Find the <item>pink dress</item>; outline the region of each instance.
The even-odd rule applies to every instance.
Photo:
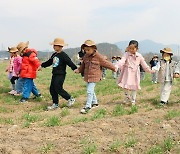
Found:
[[[22,61],[22,57],[18,55],[19,56],[14,57],[13,66],[13,76],[18,77],[19,77],[20,72],[21,68]]]
[[[135,54],[131,54],[130,52],[126,52],[123,56],[121,60],[116,63],[116,67],[120,68],[121,72],[121,73],[118,79],[117,84],[121,87],[125,89],[132,90],[136,90],[141,89],[140,84],[140,69],[139,65],[141,64],[144,70],[148,72],[152,72],[150,68],[145,61],[143,57],[140,53],[136,52]]]

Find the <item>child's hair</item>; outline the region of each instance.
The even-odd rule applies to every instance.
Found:
[[[135,47],[136,48],[138,49],[138,41],[134,40],[132,40],[129,42],[129,46],[133,44]]]

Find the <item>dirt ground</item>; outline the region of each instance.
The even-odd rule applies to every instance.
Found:
[[[20,126],[16,125],[5,126],[1,125],[0,128],[0,153],[5,154],[9,153],[16,154],[28,154],[43,153],[42,149],[43,145],[53,144],[53,149],[47,152],[49,153],[66,154],[78,154],[83,153],[83,144],[81,144],[82,140],[84,139],[93,141],[97,147],[97,153],[112,153],[108,150],[111,143],[115,140],[119,140],[125,142],[129,138],[133,136],[138,141],[134,147],[127,148],[120,146],[116,151],[116,153],[146,153],[149,148],[158,143],[162,143],[165,138],[170,137],[178,143],[174,149],[170,153],[177,153],[179,148],[180,134],[180,118],[177,117],[171,120],[166,120],[164,117],[169,108],[165,108],[160,109],[156,109],[146,112],[140,110],[139,112],[131,115],[127,115],[115,117],[111,117],[88,122],[82,122],[75,124],[61,126],[51,127],[40,127],[32,126],[29,128],[21,128]],[[179,108],[179,104],[178,104],[170,108],[173,109]],[[156,119],[161,119],[158,123]],[[78,113],[77,109],[74,111]],[[73,109],[70,109],[70,113]]]

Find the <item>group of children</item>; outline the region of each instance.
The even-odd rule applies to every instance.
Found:
[[[120,75],[117,81],[118,86],[124,89],[125,98],[124,102],[131,102],[134,106],[136,103],[136,96],[137,90],[141,89],[140,86],[140,68],[139,66],[140,64],[145,71],[154,74],[157,70],[159,73],[159,78],[161,85],[161,99],[160,103],[165,105],[168,101],[171,90],[173,78],[179,78],[180,68],[180,64],[173,61],[171,57],[173,54],[171,48],[165,48],[159,52],[162,53],[162,60],[158,62],[156,66],[152,67],[152,69],[148,66],[143,57],[138,51],[138,42],[135,40],[131,40],[124,54],[121,59],[114,64],[110,62],[102,55],[98,51],[95,42],[91,40],[86,40],[81,46],[81,48],[84,52],[83,58],[81,64],[79,68],[73,63],[67,54],[63,51],[63,47],[67,45],[62,38],[57,38],[50,44],[54,46],[53,47],[55,52],[52,55],[49,60],[40,64],[40,62],[37,57],[37,53],[35,49],[29,49],[28,46],[29,42],[25,43],[21,42],[15,47],[9,48],[9,52],[11,53],[11,64],[14,64],[14,66],[8,68],[9,73],[16,72],[11,76],[12,81],[11,82],[13,87],[14,93],[18,94],[18,92],[14,85],[16,79],[17,80],[16,85],[21,85],[17,82],[20,80],[22,84],[22,97],[20,102],[26,102],[29,97],[31,92],[37,97],[41,97],[40,93],[32,80],[36,78],[36,74],[39,69],[52,66],[52,76],[50,88],[50,93],[52,97],[53,104],[50,106],[48,106],[48,110],[53,110],[58,108],[59,99],[58,95],[62,96],[67,102],[68,108],[74,104],[75,100],[68,92],[63,89],[63,86],[66,75],[66,68],[67,64],[75,73],[84,73],[84,80],[87,84],[87,99],[85,107],[81,109],[81,113],[86,114],[92,108],[98,106],[98,100],[95,93],[95,89],[96,83],[102,79],[102,68],[106,68],[111,70],[114,72],[121,71]],[[18,70],[15,66],[16,61],[18,61]],[[16,53],[20,52],[21,57]]]

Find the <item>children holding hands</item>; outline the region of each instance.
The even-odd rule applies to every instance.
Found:
[[[126,97],[124,102],[131,101],[133,106],[136,102],[136,96],[137,90],[141,89],[140,84],[140,70],[139,65],[141,64],[143,68],[146,72],[154,73],[154,71],[152,71],[145,61],[143,57],[139,52],[138,54],[138,42],[135,40],[131,40],[129,43],[129,45],[121,60],[116,63],[116,67],[119,68],[120,68],[121,72],[117,82],[120,87],[124,89],[125,94],[125,98]],[[130,96],[129,92],[133,93]]]
[[[95,93],[95,89],[96,83],[100,81],[102,77],[102,67],[110,69],[116,72],[117,70],[114,65],[105,59],[97,50],[97,48],[95,42],[91,40],[86,40],[82,45],[81,47],[86,53],[84,57],[81,65],[78,69],[74,70],[75,73],[80,73],[84,72],[84,81],[87,82],[87,99],[85,107],[81,110],[81,113],[84,114],[88,113],[89,110],[93,107],[99,106],[98,105],[98,101]]]

